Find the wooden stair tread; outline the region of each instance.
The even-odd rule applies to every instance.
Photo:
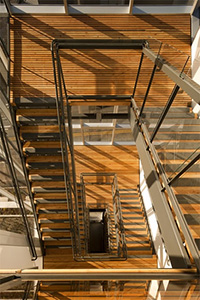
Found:
[[[49,210],[52,209],[50,210],[62,209],[66,210],[67,208],[67,202],[65,203],[51,203],[37,204],[37,210],[41,209],[45,209]]]
[[[33,126],[24,126],[20,127],[20,133],[42,133],[42,132],[46,133],[50,132],[48,133],[55,133],[53,132],[57,133],[59,132],[59,128],[58,125],[35,125]]]
[[[63,220],[64,218],[64,220],[69,218],[68,213],[62,213],[64,214],[60,213],[41,213],[43,214],[39,214],[38,218],[39,222],[41,220],[52,220],[54,219],[59,220]]]
[[[36,187],[40,187],[55,188],[65,187],[65,182],[63,181],[33,181],[31,185],[32,185],[32,188]]]
[[[68,229],[69,231],[70,227],[70,223],[66,224],[68,223],[42,223],[41,225],[40,223],[40,228],[41,230],[46,229],[60,229],[64,228],[62,229]]]
[[[66,240],[64,241],[60,240],[59,242],[59,240],[53,241],[44,241],[44,245],[45,247],[48,246],[66,246],[64,245],[69,246],[71,245],[71,238],[70,240]]]
[[[34,162],[38,162],[36,163],[43,162],[50,162],[48,163],[55,162],[62,162],[62,158],[61,155],[47,155],[45,156],[33,156],[27,157],[26,161],[27,163]]]
[[[70,231],[68,232],[42,232],[42,236],[45,237],[56,237],[60,238],[58,237],[63,237],[63,238],[67,237],[71,238],[71,234]]]
[[[27,108],[29,109],[25,108],[20,108],[22,109],[18,109],[16,110],[17,122],[19,117],[20,116],[33,116],[31,117],[38,116],[57,116],[57,110],[53,108]]]

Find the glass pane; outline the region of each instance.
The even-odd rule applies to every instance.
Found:
[[[182,165],[185,165],[198,153],[199,149],[200,132],[199,131],[200,119],[197,119],[195,115],[192,111],[190,107],[187,107],[190,102],[191,104],[191,98],[180,89],[162,124],[155,137],[154,142],[153,142],[158,152],[159,156],[168,175],[170,177],[173,172],[178,172],[179,169],[182,169]],[[191,180],[194,176],[191,173],[191,175]]]
[[[4,80],[3,76],[0,74],[0,83],[1,89],[6,96],[7,94],[7,85],[5,81]]]
[[[26,230],[25,228],[23,219],[21,215],[21,211],[18,205],[17,199],[15,196],[15,192],[13,188],[12,188],[5,190],[1,190],[0,196],[1,200],[0,217],[0,229],[6,231],[8,231],[21,234],[26,234]],[[13,197],[13,200],[9,199]]]
[[[163,5],[191,5],[193,4],[193,0],[164,0],[160,1],[156,0],[134,0],[134,4],[137,5],[160,5],[158,6]]]
[[[129,0],[68,0],[68,4],[85,5],[129,5]]]
[[[33,5],[46,4],[63,4],[63,0],[10,0],[10,3],[13,4]]]
[[[8,35],[8,14],[7,14],[5,5],[2,3],[0,3],[0,38],[3,43],[3,44],[8,51],[9,46]]]
[[[171,170],[172,172],[169,170],[169,179],[172,180],[178,173],[182,172],[187,165],[194,160],[195,160],[200,152],[200,147],[198,147],[195,151],[191,153],[187,152],[183,153],[179,153],[179,160],[182,161],[183,161],[180,165],[176,164],[175,165],[172,171],[172,168]],[[189,177],[194,179],[194,178],[198,179],[196,181],[196,186],[200,187],[200,180],[199,176],[200,168],[200,160],[198,160],[179,178],[187,178],[187,175],[190,174],[190,176]],[[178,179],[172,186],[177,186],[180,182],[182,180]]]
[[[100,128],[98,128],[84,127],[84,131],[85,141],[88,142],[111,142],[112,133],[112,129]]]
[[[73,128],[73,139],[74,143],[82,143],[83,141],[82,135],[81,128]]]
[[[199,299],[200,287],[198,279],[188,280],[173,279],[171,280],[147,280],[143,279],[125,280],[94,280],[96,279],[88,281],[70,281],[64,280],[60,281],[56,280],[36,282],[38,281],[18,283],[18,282],[10,288],[2,289],[1,295],[1,299],[24,299],[25,293],[28,299],[35,299],[40,298],[49,299],[75,299],[79,300],[84,298],[105,299],[131,299],[135,298],[144,300],[151,299],[163,299],[167,300],[174,299],[184,300],[191,299]],[[36,290],[38,296],[34,295]],[[35,288],[38,284],[39,288]]]
[[[117,143],[123,142],[121,143],[125,144],[127,142],[128,145],[131,142],[133,142],[133,135],[131,130],[130,125],[127,124],[125,127],[123,124],[118,124],[116,129],[115,130],[114,142]]]
[[[26,281],[22,283],[20,280],[21,279],[15,279],[15,281],[10,283],[10,287],[7,286],[7,288],[2,287],[2,289],[0,293],[1,299],[16,299],[20,300],[23,299],[27,299],[32,300],[30,299],[35,299],[34,295],[36,290],[37,281]]]
[[[185,53],[168,44],[162,44],[161,50],[160,51],[160,55],[164,60],[175,68],[180,72],[184,69],[185,69],[185,71],[189,68],[190,64],[186,65],[186,69],[185,66],[186,62],[187,63],[189,56]]]

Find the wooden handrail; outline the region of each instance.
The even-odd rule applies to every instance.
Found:
[[[196,268],[186,269],[171,269],[173,268],[165,269],[158,268],[154,269],[133,269],[129,268],[125,269],[119,269],[115,268],[117,269],[0,269],[0,275],[7,274],[14,274],[35,275],[68,275],[98,275],[96,276],[101,275],[103,274],[112,276],[113,275],[126,275],[124,274],[134,275],[141,274],[139,275],[156,274],[163,275],[188,274],[195,275],[193,274],[198,274]]]

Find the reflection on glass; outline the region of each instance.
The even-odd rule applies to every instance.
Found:
[[[127,145],[128,143],[133,141],[133,135],[130,127],[127,123],[127,126],[123,126],[119,124],[117,128],[116,127],[115,132],[114,143],[122,142],[123,144],[127,142]]]
[[[160,55],[164,60],[175,68],[181,73],[184,70],[187,74],[187,71],[189,67],[189,63],[187,64],[189,57],[187,54],[180,50],[170,45],[166,44],[162,44],[161,50],[160,51]]]
[[[1,202],[4,203],[4,208],[2,204],[2,206],[0,209],[0,229],[3,230],[21,234],[26,234],[26,232],[23,220],[21,215],[21,211],[18,204],[17,199],[15,196],[15,192],[13,187],[9,189],[5,190],[0,193]]]
[[[129,5],[129,0],[68,0],[68,4],[85,5]]]
[[[96,141],[97,142],[107,142],[111,141],[112,131],[112,129],[104,128],[97,128],[85,127],[84,129],[84,133],[85,141],[88,142]]]
[[[36,291],[37,281],[30,281],[20,282],[20,279],[15,279],[14,282],[11,282],[10,288],[6,288],[5,290],[4,285],[2,288],[0,293],[1,297],[1,299],[16,299],[20,300],[22,299],[26,300],[27,299],[32,300],[30,299],[35,299],[35,295]]]
[[[94,299],[122,299],[161,300],[168,300],[175,299],[184,300],[193,299],[197,300],[200,296],[200,285],[198,279],[190,280],[143,280],[145,279],[138,280],[136,279],[132,281],[109,280],[111,281],[102,280],[100,281],[40,281],[42,282],[32,281],[24,282],[20,284],[16,282],[16,285],[9,289],[2,290],[1,299],[25,299],[24,296],[28,294],[27,299],[74,299],[79,300],[91,298]]]
[[[74,143],[81,143],[83,140],[82,135],[81,128],[73,128],[73,139]]]
[[[158,6],[163,5],[191,5],[193,4],[193,0],[164,0],[160,1],[156,0],[134,0],[134,4],[137,5],[160,5]]]
[[[1,89],[6,96],[7,94],[7,85],[2,75],[0,73],[0,83]]]
[[[161,41],[158,40],[150,37],[147,38],[148,41],[146,45],[146,47],[151,49],[155,54],[158,54],[162,44]]]
[[[79,145],[83,144],[92,143],[92,145],[99,144],[112,144],[121,140],[124,144],[128,143],[133,140],[129,123],[128,114],[128,106],[81,106],[75,107],[75,105],[72,109],[73,137],[75,145]],[[116,120],[112,114],[119,114],[120,118]]]
[[[8,29],[9,31],[8,24],[8,15],[9,14],[5,13],[6,12],[6,8],[4,4],[2,3],[1,2],[3,1],[0,1],[0,9],[1,7],[0,12],[0,36],[1,40],[3,43],[4,47],[8,50],[9,45],[8,36]],[[4,11],[5,12],[3,14],[2,11]]]
[[[200,152],[200,147],[193,151],[195,152],[189,153],[187,152],[178,158],[183,159],[185,160],[179,165],[175,169],[170,175],[169,173],[169,179],[172,180],[178,173],[182,172],[187,165],[191,162],[197,158]],[[187,172],[197,172],[197,177],[200,170],[200,164],[198,160],[188,169],[188,171]],[[198,186],[200,186],[200,178],[198,177]],[[187,173],[185,173],[183,176],[184,178],[185,174],[187,177]],[[193,174],[193,177],[196,177],[196,174]]]
[[[31,5],[49,4],[63,4],[63,0],[10,0],[10,3],[14,5],[15,4]]]

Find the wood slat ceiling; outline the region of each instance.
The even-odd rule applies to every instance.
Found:
[[[14,17],[11,21],[11,69],[12,83],[11,87],[12,97],[23,96],[35,97],[36,96],[44,97],[55,96],[54,82],[50,48],[51,41],[55,38],[86,39],[94,38],[111,39],[128,38],[137,39],[153,37],[163,42],[171,45],[187,54],[190,54],[190,15],[177,15],[176,17],[169,15],[106,16],[91,16],[87,15],[61,16],[47,16],[21,15],[18,17]],[[61,56],[67,87],[70,94],[131,94],[136,76],[137,69],[140,57],[140,50],[78,50],[61,50]],[[162,73],[158,73],[155,77],[155,81],[150,93],[149,105],[162,105],[167,99],[173,87],[173,83]],[[152,67],[152,63],[146,60],[138,91],[138,95],[142,98],[145,93],[147,84]],[[187,55],[179,56],[171,47],[168,51],[169,58],[176,63],[183,65]],[[180,94],[177,103],[179,105],[185,105],[190,99],[186,95]]]

